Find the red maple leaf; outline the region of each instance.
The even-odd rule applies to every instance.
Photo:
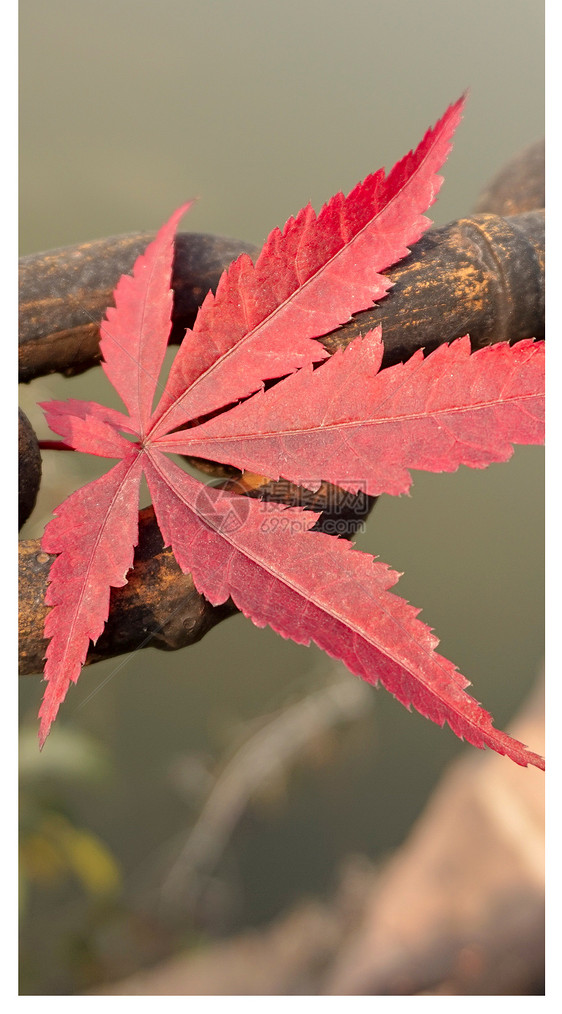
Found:
[[[169,336],[172,299],[170,284],[175,229],[188,205],[177,210],[134,266],[133,275],[121,277],[101,329],[102,367],[122,399],[129,415],[87,401],[50,402],[44,405],[49,425],[73,449],[121,460],[107,474],[69,496],[43,534],[42,549],[55,555],[45,602],[52,607],[47,617],[46,691],[40,711],[42,746],[71,681],[77,680],[90,643],[100,636],[108,615],[110,588],[125,585],[138,537],[138,489],[144,473],[162,534],[183,570],[191,572],[198,590],[216,605],[229,599],[259,626],[266,625],[302,644],[314,642],[367,681],[382,684],[399,699],[478,747],[486,745],[522,764],[544,765],[543,759],[492,726],[491,717],[464,691],[469,682],[435,650],[437,639],[409,604],[389,591],[399,576],[382,563],[330,535],[311,531],[319,515],[299,508],[264,502],[203,485],[170,460],[166,452],[193,454],[316,488],[323,479],[355,492],[360,477],[366,492],[400,494],[410,487],[410,468],[449,472],[462,464],[480,468],[511,456],[513,443],[541,443],[543,343],[498,344],[471,354],[468,337],[379,372],[383,348],[379,328],[329,357],[317,339],[385,295],[390,283],[382,272],[404,255],[430,223],[422,214],[434,201],[442,180],[437,173],[450,151],[450,139],[461,117],[462,98],[387,176],[380,169],[346,196],[338,194],[316,215],[310,206],[270,235],[255,265],[244,254],[223,274],[215,295],[209,293],[177,353],[165,388],[160,392],[159,376]],[[278,381],[264,391],[264,381]]]

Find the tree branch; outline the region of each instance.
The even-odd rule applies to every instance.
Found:
[[[425,235],[413,248],[410,256],[386,272],[394,287],[377,307],[355,315],[348,324],[320,340],[331,353],[357,335],[382,323],[386,349],[384,366],[406,359],[419,347],[431,348],[469,332],[476,348],[494,341],[544,336],[544,209],[506,219],[487,214],[459,220]],[[73,376],[99,364],[99,325],[121,274],[130,272],[136,258],[155,234],[140,233],[107,239],[23,258],[20,264],[20,314],[19,369],[21,383],[56,371]],[[179,343],[209,288],[215,288],[222,271],[241,251],[256,252],[246,244],[217,237],[182,233],[177,236],[172,284],[175,294],[171,343]]]
[[[197,591],[191,576],[182,573],[169,547],[165,549],[152,507],[139,512],[139,543],[135,552],[134,565],[125,586],[111,590],[109,617],[102,635],[89,652],[86,664],[149,646],[172,651],[197,642],[212,627],[237,611],[232,601],[215,608]],[[43,552],[39,540],[21,540],[19,546],[19,595],[20,675],[41,672],[47,642],[42,635],[48,607],[44,603],[50,568],[54,556]],[[315,493],[287,482],[265,482],[261,485],[247,488],[247,495],[309,508],[324,513],[315,528],[332,533],[341,531],[351,536],[372,508],[375,498],[361,494],[355,496],[325,482]],[[245,480],[236,479],[221,485],[240,491]]]

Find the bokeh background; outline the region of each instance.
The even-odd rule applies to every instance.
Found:
[[[127,231],[156,229],[184,199],[201,198],[181,227],[258,243],[310,199],[315,207],[382,165],[390,168],[468,86],[471,94],[432,217],[439,225],[469,212],[483,186],[511,156],[543,135],[543,7],[533,0],[346,1],[110,0],[20,0],[21,255]],[[42,756],[36,750],[34,721],[43,690],[38,676],[21,680],[22,762],[22,993],[71,993],[119,977],[176,949],[267,921],[304,896],[328,896],[346,857],[357,853],[377,862],[401,841],[451,758],[472,749],[376,690],[358,699],[247,794],[210,870],[202,871],[195,893],[173,905],[162,896],[164,885],[214,783],[239,749],[284,710],[342,676],[319,650],[297,647],[237,616],[212,631],[197,645],[171,655],[148,650],[89,668],[70,692]],[[417,606],[441,638],[441,650],[471,679],[476,694],[504,728],[534,681],[542,656],[542,452],[519,447],[508,465],[447,475],[416,475],[412,497],[382,498],[357,543],[404,573],[397,591]],[[80,456],[45,454],[41,498],[22,535],[38,538],[56,503],[99,470]],[[21,390],[21,402],[41,435],[46,435],[36,403],[51,397],[103,398],[104,383],[95,370],[71,381],[47,377]]]

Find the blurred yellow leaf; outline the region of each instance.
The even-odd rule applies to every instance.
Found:
[[[93,894],[113,894],[120,887],[120,874],[118,866],[110,851],[101,840],[89,832],[69,826],[64,838],[64,844],[68,857],[69,865],[87,890]]]
[[[74,827],[64,816],[57,814],[49,814],[41,822],[37,829],[23,837],[20,846],[20,858],[22,874],[29,880],[42,884],[54,883],[64,876],[74,874],[89,893],[96,895],[111,895],[120,887],[120,873],[117,863],[107,846],[92,832]]]
[[[25,836],[20,845],[20,858],[21,872],[27,879],[42,884],[52,883],[61,879],[67,865],[59,847],[41,832],[34,832]]]

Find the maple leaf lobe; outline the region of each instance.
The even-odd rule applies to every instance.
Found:
[[[337,193],[316,215],[309,204],[287,222],[283,230],[273,229],[254,266],[248,255],[241,255],[221,277],[215,295],[208,294],[173,363],[166,390],[154,414],[151,433],[154,438],[249,395],[263,386],[263,381],[278,378],[328,356],[316,339],[347,321],[353,313],[371,306],[387,292],[391,282],[382,272],[409,253],[409,245],[417,241],[431,222],[422,214],[434,200],[443,179],[437,173],[451,150],[450,138],[460,121],[464,98],[460,98],[426,134],[420,145],[397,164],[387,177],[382,170],[370,175],[346,197]]]
[[[380,328],[352,342],[313,371],[309,366],[219,416],[158,443],[160,449],[217,460],[242,469],[307,486],[325,480],[355,492],[360,488],[371,495],[408,493],[411,481],[409,469],[452,471],[462,465],[479,468],[511,457],[513,443],[540,443],[543,439],[543,396],[544,344],[525,339],[514,346],[502,342],[471,354],[469,336],[441,346],[425,358],[421,349],[406,362],[380,370],[383,348]]]

